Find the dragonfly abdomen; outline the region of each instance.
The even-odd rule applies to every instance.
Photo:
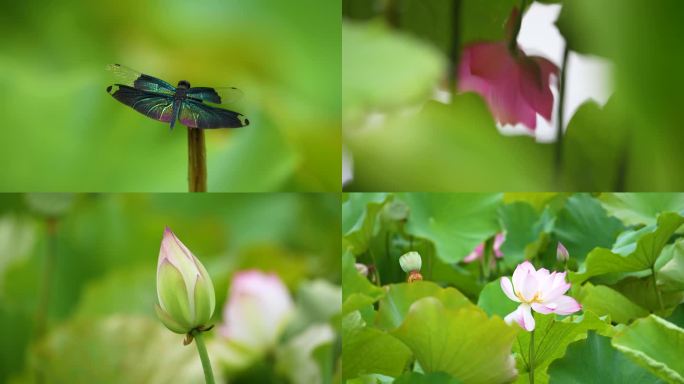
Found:
[[[178,98],[176,98],[173,103],[172,118],[170,123],[170,127],[171,131],[174,128],[175,124],[178,119],[180,112],[182,101],[182,99]]]

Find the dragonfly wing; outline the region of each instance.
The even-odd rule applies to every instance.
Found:
[[[227,104],[232,103],[242,98],[243,92],[234,87],[221,87],[217,88],[203,87],[194,87],[188,89],[186,94],[190,97],[206,102],[218,104]]]
[[[191,99],[184,100],[181,108],[180,117],[181,123],[188,127],[204,129],[225,128],[237,128],[249,125],[249,120],[242,114],[232,111],[207,105]]]
[[[148,117],[163,122],[170,122],[173,117],[173,97],[168,95],[149,92],[124,85],[115,85],[107,88],[107,91],[116,99],[122,103],[129,106]]]
[[[141,73],[119,64],[110,64],[105,68],[113,73],[122,84],[145,91],[167,94],[173,95],[177,89],[170,84],[160,79]]]

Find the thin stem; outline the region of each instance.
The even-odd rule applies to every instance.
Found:
[[[460,22],[461,0],[452,0],[452,7],[451,34],[452,40],[449,55],[449,62],[450,66],[448,75],[449,83],[449,92],[456,93],[457,83],[457,75],[460,56],[461,43],[460,38]]]
[[[529,382],[530,384],[534,384],[534,372],[535,366],[534,368],[535,359],[534,352],[535,354],[534,340],[534,336],[535,332],[533,329],[530,334],[529,355]]]
[[[660,291],[657,286],[657,279],[656,275],[655,266],[652,266],[651,269],[654,288],[656,296],[658,300],[660,311],[664,311],[664,306],[662,298]]]
[[[215,381],[209,358],[203,338],[202,331],[197,330],[193,330],[192,335],[196,343],[198,351],[202,364],[204,372],[206,384],[215,384]]]
[[[399,3],[398,5],[399,0],[386,0],[385,17],[386,21],[388,25],[394,28],[398,28],[400,24],[399,7]]]
[[[569,50],[567,42],[564,50],[561,67],[561,70],[559,82],[559,97],[557,123],[556,132],[555,155],[555,174],[556,180],[561,180],[563,150],[564,124],[564,107],[566,83],[567,61],[568,63]]]
[[[189,192],[206,192],[207,188],[206,153],[205,148],[204,129],[187,128],[188,134],[188,172]]]
[[[45,258],[45,264],[42,278],[41,295],[40,293],[39,304],[36,312],[35,325],[35,332],[36,338],[40,338],[44,333],[46,329],[46,325],[50,302],[50,293],[52,289],[52,280],[55,268],[57,241],[56,233],[57,229],[57,219],[53,218],[47,218],[45,222],[46,228],[47,248]]]
[[[494,237],[490,237],[492,238],[487,239],[484,246],[483,251],[483,255],[481,259],[483,260],[483,269],[485,281],[488,281],[491,274],[491,265],[493,257],[494,257],[493,252],[493,247]]]
[[[372,262],[374,267],[373,269],[377,287],[378,286],[381,286],[380,275],[379,276],[378,265],[376,259],[372,251],[372,250],[369,249],[368,251]]]
[[[514,54],[517,54],[518,50],[517,44],[517,40],[521,27],[522,20],[526,6],[528,0],[521,0],[519,15],[518,19],[515,22],[514,28],[512,32],[510,41],[509,42],[509,51]]]

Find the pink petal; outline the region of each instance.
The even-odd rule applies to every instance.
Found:
[[[551,308],[550,308],[543,304],[534,302],[531,306],[534,311],[544,314],[548,314],[553,312],[555,310]]]
[[[483,95],[489,91],[489,85],[487,81],[472,74],[470,66],[470,62],[471,54],[470,49],[466,48],[463,52],[458,70],[458,90],[461,92],[473,91]]]
[[[535,326],[535,322],[533,317],[530,311],[530,306],[526,304],[522,304],[513,312],[512,312],[505,317],[504,320],[508,325],[514,322],[518,323],[522,328],[528,331],[534,330]]]
[[[523,314],[523,322],[524,320],[523,328],[527,330],[527,331],[531,331],[534,330],[535,326],[535,321],[533,316],[532,315],[530,306],[526,305],[521,309],[521,310]]]
[[[501,278],[500,283],[502,289],[508,298],[516,302],[520,302],[519,298],[515,295],[513,288],[513,286],[509,278],[505,276]]]
[[[551,73],[557,73],[557,69],[554,64],[547,60],[540,57],[525,57],[520,59],[519,64],[520,72],[519,83],[521,94],[531,108],[543,116],[546,120],[550,120],[553,106],[553,96],[549,85]]]
[[[524,262],[518,265],[514,271],[512,276],[512,280],[513,286],[516,292],[520,292],[524,284],[524,280],[530,271],[534,272],[535,270],[534,266],[528,261],[524,261]]]
[[[538,288],[539,286],[534,272],[529,272],[528,270],[528,275],[525,277],[521,292],[520,293],[524,299],[529,301],[533,299],[537,294],[539,290]]]
[[[502,124],[513,124],[522,123],[532,129],[536,128],[536,111],[529,106],[527,102],[520,93],[518,78],[519,76],[517,67],[512,67],[505,78],[491,85],[489,93],[484,95],[494,116]]]
[[[463,259],[464,263],[469,263],[474,261],[482,257],[484,248],[484,243],[482,243],[477,246],[470,254]]]
[[[509,52],[506,43],[500,42],[494,43],[480,43],[474,44],[468,47],[470,55],[470,66],[472,75],[491,81],[500,81],[505,79],[509,75],[511,70],[515,67],[515,62]]]
[[[557,298],[553,303],[556,307],[553,312],[562,315],[568,315],[579,311],[582,309],[580,304],[573,298],[569,296],[564,295]]]
[[[552,284],[550,289],[555,289],[559,287],[563,287],[567,284],[565,280],[566,276],[566,272],[559,273],[555,272],[552,274],[553,280]]]
[[[570,288],[572,284],[566,283],[560,284],[562,285],[557,286],[545,291],[542,291],[542,300],[546,302],[553,302],[559,297],[566,293]]]
[[[495,256],[499,258],[503,257],[503,252],[501,251],[501,247],[504,242],[505,242],[506,234],[502,232],[502,233],[497,234],[494,240],[493,248]]]

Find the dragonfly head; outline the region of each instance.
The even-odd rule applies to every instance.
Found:
[[[185,80],[182,80],[178,82],[177,88],[185,89],[189,89],[190,88],[190,84],[189,82]]]

